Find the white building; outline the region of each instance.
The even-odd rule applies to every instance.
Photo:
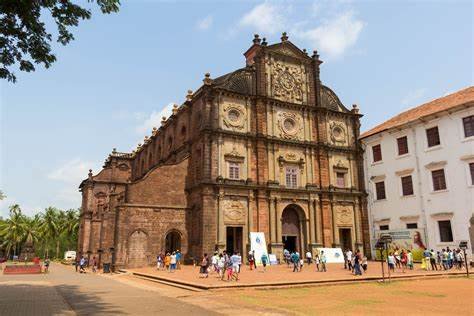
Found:
[[[447,247],[458,247],[460,241],[465,240],[469,241],[468,252],[474,253],[474,86],[465,89],[406,111],[362,134],[361,138],[365,150],[364,157],[365,179],[368,194],[369,222],[371,232],[372,248],[376,238],[382,233],[390,233],[401,246],[411,246],[415,249],[423,245],[431,249],[440,250]]]

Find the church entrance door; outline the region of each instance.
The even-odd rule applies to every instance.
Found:
[[[304,227],[302,227],[304,220],[304,213],[298,205],[289,205],[283,210],[281,219],[282,231],[282,241],[284,248],[290,251],[290,252],[297,251],[301,254],[304,252],[305,243],[304,232]]]
[[[165,242],[165,246],[166,252],[172,253],[174,251],[180,250],[181,252],[181,236],[179,232],[175,231],[170,231],[166,236]]]
[[[143,231],[139,231],[139,230],[132,233],[129,238],[128,265],[130,267],[141,267],[146,265],[147,263],[146,257],[147,245],[148,236]]]
[[[228,227],[230,226],[226,227],[226,249],[229,254],[233,254],[235,252],[239,252],[243,255],[242,243],[243,231],[242,227]]]

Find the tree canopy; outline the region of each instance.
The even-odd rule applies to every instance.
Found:
[[[21,71],[30,72],[35,70],[35,64],[42,64],[48,69],[57,59],[51,49],[52,34],[48,31],[42,17],[47,14],[53,18],[57,27],[57,42],[66,45],[75,38],[69,28],[78,26],[80,20],[91,19],[91,10],[80,6],[69,0],[29,0],[25,1],[15,0],[1,0],[0,5],[0,77],[16,83],[16,77],[12,68],[17,68]],[[120,0],[89,0],[86,2],[96,2],[104,14],[118,12]]]

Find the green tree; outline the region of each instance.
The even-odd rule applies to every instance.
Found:
[[[40,230],[42,234],[43,238],[43,245],[45,245],[46,256],[49,257],[49,243],[55,243],[59,238],[60,233],[60,229],[58,221],[58,216],[59,210],[53,207],[47,207],[44,212],[41,219]]]
[[[0,223],[0,236],[2,236],[3,242],[2,247],[6,248],[8,258],[12,250],[14,255],[18,254],[17,253],[18,247],[21,243],[25,235],[25,227],[24,223],[25,219],[18,204],[13,204],[15,205],[10,206],[10,214],[9,218],[4,221]]]
[[[0,190],[0,200],[4,200],[6,197],[6,196],[2,190]]]
[[[35,70],[34,64],[43,64],[47,69],[56,61],[56,57],[51,50],[52,35],[46,29],[45,24],[42,20],[42,15],[49,14],[56,23],[58,33],[56,41],[66,46],[74,37],[69,28],[78,26],[80,20],[91,19],[91,10],[75,4],[70,0],[0,0],[0,77],[12,82],[16,82],[16,77],[11,68],[15,67],[22,71],[30,72]],[[120,0],[88,0],[88,2],[97,2],[102,12],[106,14],[119,11]]]

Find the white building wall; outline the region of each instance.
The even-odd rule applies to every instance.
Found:
[[[419,228],[425,229],[427,247],[439,250],[448,246],[457,248],[461,239],[470,241],[469,249],[472,249],[469,233],[470,220],[474,212],[474,186],[471,182],[471,177],[469,169],[469,162],[474,162],[474,137],[465,138],[462,120],[466,116],[474,115],[474,107],[470,107],[450,114],[446,113],[440,113],[439,117],[424,121],[419,121],[395,130],[386,131],[369,137],[362,140],[365,148],[364,158],[366,187],[369,194],[369,222],[371,229],[371,238],[375,239],[375,233],[379,226],[388,224],[390,230],[407,229],[406,224],[416,222]],[[432,169],[444,168],[447,185],[447,189],[442,191],[433,191],[432,177],[431,173]],[[453,235],[453,242],[441,242],[439,232],[438,221],[450,219]],[[428,149],[427,142],[426,129],[438,125],[441,145]],[[410,196],[402,196],[402,190],[400,172],[412,175],[414,194]],[[381,179],[385,180],[386,200],[375,200],[375,182]],[[407,136],[409,153],[398,157],[397,137]],[[382,154],[382,162],[373,162],[372,145],[381,144]]]

